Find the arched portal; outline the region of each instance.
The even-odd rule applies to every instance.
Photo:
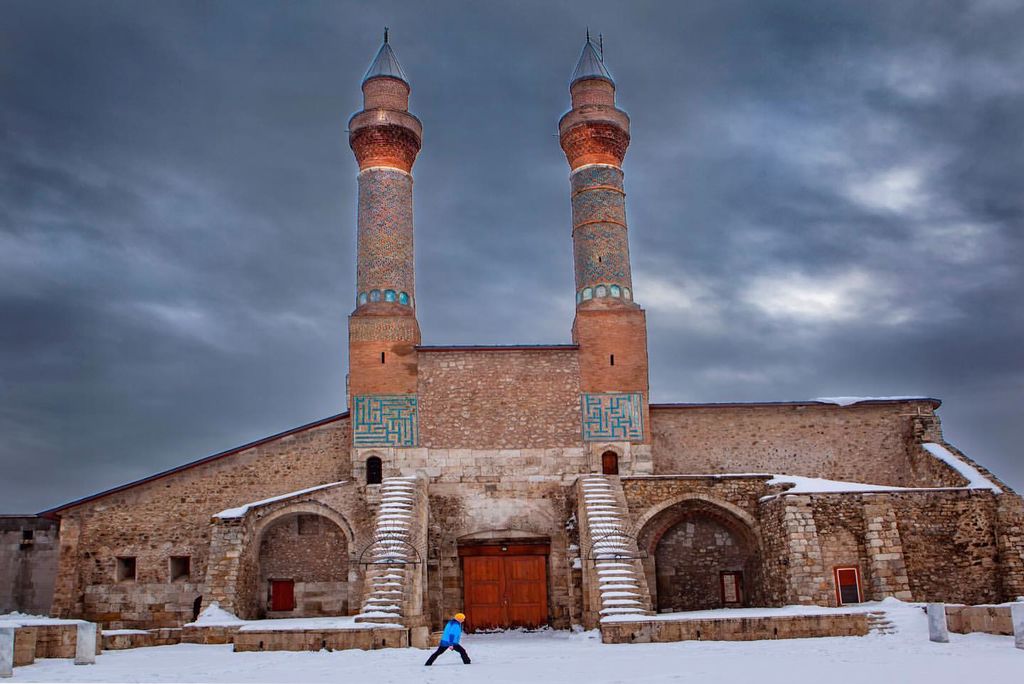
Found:
[[[277,518],[264,527],[258,541],[258,579],[257,598],[259,613],[268,617],[302,617],[344,615],[348,613],[349,548],[345,533],[333,520],[315,513],[295,513]]]
[[[655,605],[659,612],[670,612],[756,605],[761,601],[761,563],[757,535],[747,522],[725,507],[703,499],[687,499],[666,507],[648,519],[638,536],[640,548],[647,551],[648,557],[644,562]]]

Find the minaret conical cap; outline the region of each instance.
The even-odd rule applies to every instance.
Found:
[[[409,83],[405,73],[397,59],[394,52],[388,43],[386,33],[385,40],[376,55],[365,74],[362,81],[364,83],[372,78],[381,77],[389,77],[399,79],[408,85]]]
[[[598,78],[606,80],[615,85],[610,73],[604,65],[603,59],[588,37],[570,81],[570,85],[581,79],[592,78]]]

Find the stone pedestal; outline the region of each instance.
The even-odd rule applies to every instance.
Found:
[[[1020,649],[1024,649],[1024,602],[1019,602],[1011,607],[1011,615],[1013,626],[1015,642],[1015,646]]]
[[[948,643],[949,639],[945,609],[944,603],[929,603],[927,607],[927,611],[930,641],[940,643]]]
[[[86,665],[95,664],[97,637],[97,623],[87,622],[77,624],[76,647],[74,661],[75,665]]]
[[[0,628],[0,677],[5,678],[13,677],[14,649],[15,628],[11,627]]]

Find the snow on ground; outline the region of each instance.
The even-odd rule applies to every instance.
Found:
[[[465,667],[454,653],[443,654],[431,669],[422,667],[430,651],[417,649],[388,649],[373,651],[233,653],[230,645],[180,645],[105,652],[93,666],[74,666],[70,660],[42,659],[33,665],[16,668],[13,682],[218,682],[372,682],[381,684],[419,682],[444,684],[485,681],[489,684],[520,682],[584,681],[590,684],[609,682],[698,682],[702,684],[755,681],[759,684],[792,684],[796,679],[843,684],[926,682],[933,684],[961,684],[972,681],[1017,682],[1024,671],[1024,650],[1014,649],[1012,637],[951,634],[948,645],[928,642],[926,617],[920,607],[888,600],[883,606],[898,629],[897,635],[746,642],[683,642],[664,644],[603,645],[596,632],[577,634],[555,631],[465,636],[463,642],[474,662]]]
[[[38,626],[47,625],[62,625],[79,624],[82,620],[72,619],[66,619],[54,618],[46,616],[28,614],[17,612],[13,612],[5,614],[0,614],[0,627]]]

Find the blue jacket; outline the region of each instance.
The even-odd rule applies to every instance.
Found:
[[[440,642],[440,646],[450,646],[459,644],[462,632],[462,625],[455,619],[449,620],[444,629]]]

